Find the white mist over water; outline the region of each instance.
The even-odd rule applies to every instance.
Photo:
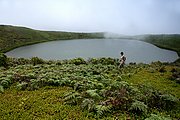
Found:
[[[65,31],[86,32],[109,32],[121,34],[148,34],[153,33],[157,34],[162,33],[180,33],[180,23],[179,25],[180,17],[180,0],[0,0],[0,24],[4,24],[19,25],[28,27],[36,29],[47,30]]]

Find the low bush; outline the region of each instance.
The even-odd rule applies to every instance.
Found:
[[[42,64],[46,62],[42,59],[38,57],[33,57],[31,58],[31,62],[33,65]]]
[[[152,115],[144,120],[172,120],[169,118],[165,117],[153,114],[150,114]]]
[[[130,108],[130,111],[135,112],[137,114],[144,114],[142,113],[146,114],[147,113],[147,109],[148,109],[147,105],[144,104],[144,102],[136,101],[134,102],[133,102]]]
[[[71,64],[79,65],[82,64],[86,64],[86,61],[82,58],[76,58],[71,60],[68,62]]]
[[[3,67],[7,67],[8,63],[7,65],[8,60],[7,62],[7,56],[5,54],[1,53],[0,54],[0,67],[3,66]]]
[[[97,64],[110,65],[117,65],[118,63],[118,59],[108,58],[92,58],[87,61],[92,64]]]

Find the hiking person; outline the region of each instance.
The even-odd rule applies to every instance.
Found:
[[[120,64],[119,66],[120,68],[124,67],[125,61],[126,61],[126,57],[125,57],[123,52],[119,53],[121,54],[120,58],[120,62],[119,60]]]

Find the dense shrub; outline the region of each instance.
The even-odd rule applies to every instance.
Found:
[[[166,72],[165,66],[161,66],[159,69],[159,72],[164,73],[162,72]]]
[[[18,90],[24,90],[28,87],[28,83],[26,82],[20,82],[22,83],[18,83],[16,87],[17,87]]]
[[[0,77],[0,84],[4,89],[9,88],[12,83],[12,76],[11,75],[7,75],[7,76]]]
[[[31,64],[31,60],[30,59],[22,58],[14,58],[8,57],[8,64],[9,66],[13,66],[22,65]]]
[[[3,86],[3,88],[8,88],[9,86],[9,82],[6,80],[2,80],[0,83],[1,86]]]
[[[1,53],[0,54],[0,68],[2,66],[7,67],[7,56],[5,54]]]
[[[161,116],[153,114],[150,114],[152,115],[144,120],[170,120],[172,119]]]
[[[172,74],[169,78],[172,80],[173,80],[178,83],[180,84],[180,69],[174,69],[174,68],[171,70]]]
[[[79,65],[82,64],[86,64],[86,61],[82,58],[76,58],[71,60],[68,62],[71,64]]]
[[[140,99],[148,105],[148,107],[152,108],[156,108],[161,109],[168,110],[172,109],[178,104],[179,100],[179,99],[169,94],[166,94],[156,90],[151,87],[147,86],[142,86],[142,85],[139,87],[143,95],[144,96]]]
[[[179,101],[179,99],[171,95],[167,94],[162,94],[164,95],[160,95],[161,101],[160,99],[161,107],[162,108],[166,110],[170,110],[175,107],[176,107],[176,106]]]
[[[33,65],[42,64],[46,62],[42,59],[37,57],[33,57],[31,58],[31,62]]]
[[[118,64],[118,60],[117,59],[109,58],[92,58],[88,60],[89,63],[96,64],[110,65],[117,65]]]
[[[136,113],[139,114],[145,113],[146,115],[147,111],[147,107],[148,109],[147,105],[144,104],[144,102],[136,101],[134,102],[133,102],[130,108],[131,111]]]

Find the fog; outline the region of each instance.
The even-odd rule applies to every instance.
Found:
[[[122,34],[147,34],[176,33],[180,33],[180,0],[0,0],[0,24],[16,25],[21,26],[29,27],[34,29],[45,30],[65,31],[82,32],[108,32]]]

